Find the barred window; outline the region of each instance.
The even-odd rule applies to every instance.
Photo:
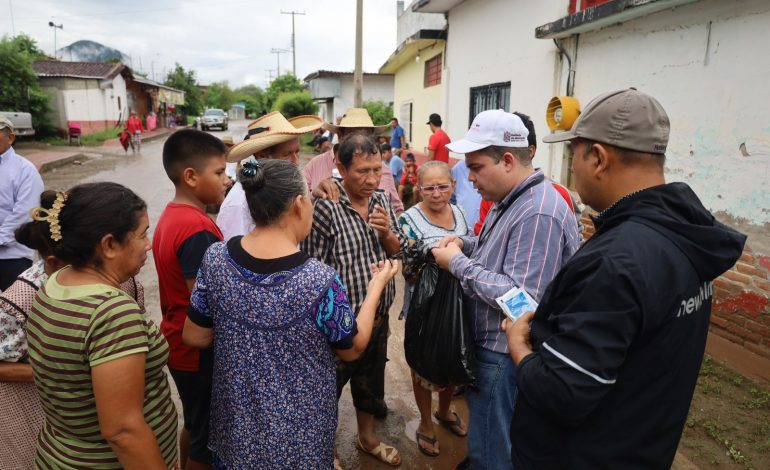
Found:
[[[425,62],[424,87],[428,87],[441,84],[441,73],[443,61],[442,59],[443,54],[441,53]]]

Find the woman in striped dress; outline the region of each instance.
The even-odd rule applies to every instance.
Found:
[[[51,274],[65,265],[52,255],[51,240],[40,232],[40,223],[34,222],[22,225],[15,235],[18,242],[36,251],[39,259],[29,268],[20,274],[14,283],[0,294],[0,430],[0,470],[11,469],[33,469],[36,441],[44,422],[44,413],[33,380],[32,368],[28,361],[26,331],[26,321],[37,292]],[[140,307],[144,308],[144,291],[142,285],[133,277],[119,287],[136,301]],[[56,198],[56,192],[46,190],[41,196],[41,206],[50,209]]]
[[[122,283],[136,275],[146,260],[150,248],[146,204],[129,189],[114,183],[93,183],[76,186],[67,193],[59,193],[51,208],[33,210],[33,217],[43,233],[51,239],[54,256],[68,265],[52,275],[38,293],[27,321],[29,352],[36,387],[44,409],[45,423],[37,441],[35,467],[64,469],[85,468],[125,468],[164,469],[177,467],[177,417],[164,367],[168,354],[168,347],[157,326],[147,319],[135,301],[119,288]]]

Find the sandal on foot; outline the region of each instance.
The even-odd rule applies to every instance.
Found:
[[[434,416],[439,422],[443,426],[450,430],[454,434],[459,437],[467,437],[467,430],[463,433],[459,432],[456,428],[463,424],[462,420],[456,412],[452,412],[456,419],[452,420],[444,419],[439,416],[438,412],[434,412]]]
[[[435,457],[439,455],[438,451],[428,449],[419,443],[423,441],[431,445],[431,446],[435,446],[437,440],[437,436],[430,438],[427,436],[416,431],[417,444],[420,451],[425,455],[431,457]]]
[[[393,447],[381,442],[373,449],[370,450],[365,448],[361,443],[359,437],[356,441],[356,447],[360,450],[370,455],[380,461],[391,466],[399,466],[401,463],[400,456],[398,450]]]

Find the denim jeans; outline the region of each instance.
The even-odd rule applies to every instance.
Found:
[[[513,468],[511,461],[511,450],[510,429],[517,392],[516,379],[516,368],[510,356],[477,347],[475,351],[475,361],[473,370],[476,381],[474,387],[466,389],[465,396],[469,412],[468,457],[471,470],[509,470]]]

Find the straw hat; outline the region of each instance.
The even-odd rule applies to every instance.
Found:
[[[349,108],[338,125],[328,123],[324,123],[324,128],[331,131],[331,132],[338,133],[340,128],[372,128],[375,134],[379,134],[389,128],[389,124],[379,126],[375,126],[366,109],[362,108]]]
[[[288,120],[279,112],[275,111],[267,114],[250,123],[247,128],[248,132],[247,139],[232,147],[228,154],[227,162],[239,162],[255,153],[278,144],[286,142],[303,134],[315,131],[323,125],[323,120],[316,116],[299,116]]]

